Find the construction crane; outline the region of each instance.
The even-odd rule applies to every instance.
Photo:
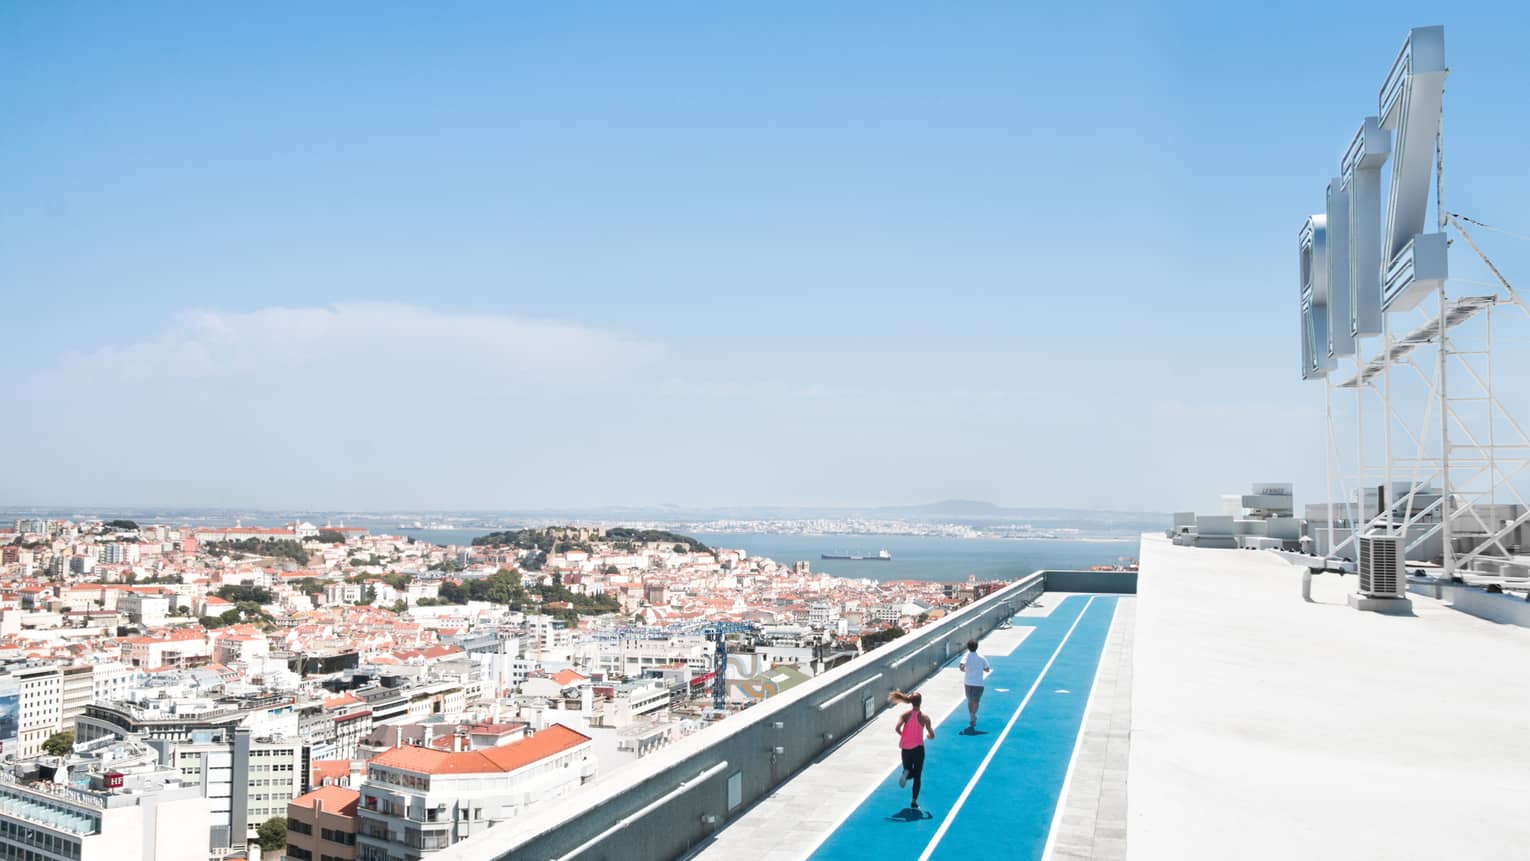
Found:
[[[726,621],[716,621],[707,623],[702,632],[705,637],[715,643],[713,689],[713,711],[721,712],[725,710],[726,698],[727,649],[726,642],[728,633],[751,633],[754,629],[753,623]]]

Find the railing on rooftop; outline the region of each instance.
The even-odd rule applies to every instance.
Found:
[[[498,861],[540,859],[664,859],[678,857],[706,840],[728,821],[885,709],[887,695],[891,690],[913,688],[963,650],[966,640],[981,638],[1043,592],[1047,574],[1037,571],[939,620],[737,714],[642,759],[634,766],[557,805],[536,809],[432,856],[432,861]]]
[[[41,781],[23,781],[8,772],[0,772],[0,813],[80,835],[99,833],[101,819],[91,811],[101,810],[105,805],[97,793]]]

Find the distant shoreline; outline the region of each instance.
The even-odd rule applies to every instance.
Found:
[[[982,541],[1050,541],[1112,543],[1138,540],[1142,533],[1136,532],[1114,536],[1054,536],[980,535],[951,535],[903,532],[785,532],[767,531],[748,534],[820,538],[843,537],[895,537]],[[703,535],[736,535],[742,533],[725,530],[681,530],[684,534]]]

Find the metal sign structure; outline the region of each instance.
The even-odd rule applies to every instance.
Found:
[[[1446,579],[1466,570],[1491,571],[1486,563],[1530,552],[1519,543],[1530,537],[1530,507],[1521,488],[1530,462],[1530,439],[1494,387],[1494,317],[1507,314],[1530,321],[1530,308],[1466,232],[1467,219],[1444,208],[1442,126],[1445,59],[1443,26],[1411,29],[1382,84],[1375,115],[1364,117],[1326,189],[1325,211],[1308,217],[1299,234],[1302,379],[1324,381],[1327,465],[1326,519],[1317,549],[1326,554],[1356,560],[1362,534],[1399,535],[1406,560],[1438,561]],[[1492,282],[1458,280],[1451,290],[1448,229],[1461,238],[1494,276]],[[1344,429],[1334,415],[1334,388],[1354,390],[1352,427]],[[1430,226],[1431,178],[1435,219]]]

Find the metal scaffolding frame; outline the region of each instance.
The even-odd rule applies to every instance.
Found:
[[[1350,377],[1337,385],[1325,376],[1325,401],[1328,540],[1330,555],[1355,559],[1358,537],[1376,529],[1406,536],[1405,556],[1439,535],[1443,577],[1452,578],[1482,557],[1507,557],[1518,550],[1504,541],[1530,519],[1530,503],[1519,482],[1530,468],[1530,435],[1494,389],[1494,345],[1522,313],[1530,323],[1530,307],[1466,231],[1463,222],[1479,223],[1440,208],[1441,227],[1450,226],[1494,274],[1497,290],[1491,294],[1450,297],[1448,280],[1437,291],[1434,314],[1418,307],[1421,323],[1400,337],[1392,334],[1401,314],[1385,313],[1380,346],[1367,358],[1358,340]],[[1355,391],[1354,436],[1351,469],[1345,469],[1343,438],[1333,413],[1333,388]],[[1393,375],[1423,386],[1423,418],[1417,418],[1418,400],[1397,393]],[[1349,531],[1341,541],[1335,531],[1335,490],[1348,510]],[[1377,427],[1366,422],[1368,396],[1379,408],[1380,452],[1374,452]],[[1380,486],[1374,510],[1362,512],[1364,488]],[[1519,506],[1518,513],[1499,522],[1493,508],[1504,502]],[[1407,487],[1399,497],[1392,494],[1399,478]],[[1468,331],[1473,322],[1481,323],[1480,334]]]

